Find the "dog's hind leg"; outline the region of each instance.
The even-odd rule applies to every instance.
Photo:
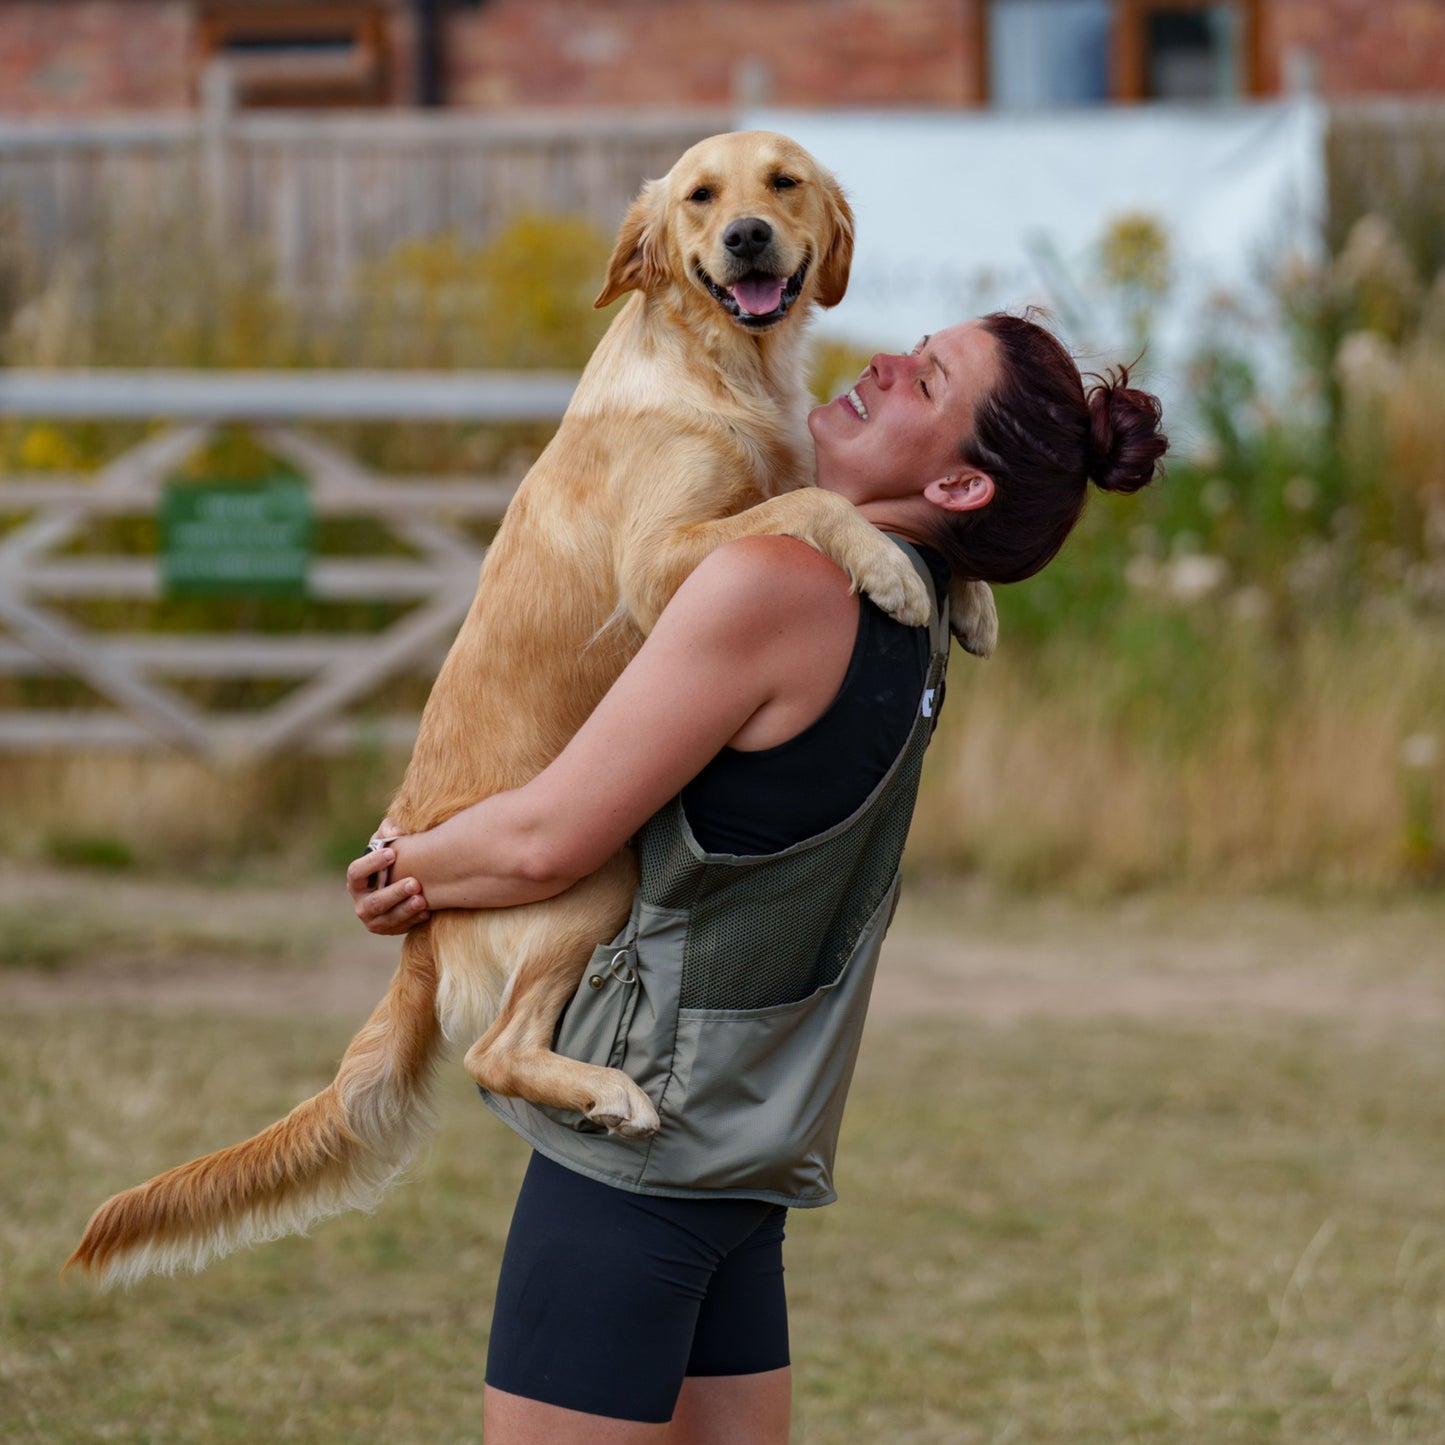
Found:
[[[581,1113],[595,1123],[629,1137],[644,1137],[656,1131],[659,1120],[647,1095],[621,1070],[580,1062],[553,1052],[552,1044],[557,1022],[573,995],[585,965],[597,944],[615,935],[626,918],[635,881],[635,864],[626,852],[546,906],[529,925],[523,918],[509,940],[514,953],[514,978],[496,1020],[466,1054],[465,1064],[473,1079],[490,1092]]]

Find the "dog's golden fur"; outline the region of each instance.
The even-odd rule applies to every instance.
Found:
[[[835,181],[791,140],[757,132],[715,137],[685,153],[667,177],[647,185],[624,221],[599,305],[633,292],[596,349],[556,435],[520,487],[483,566],[477,595],[431,693],[410,767],[389,813],[404,833],[429,828],[479,798],[526,783],[555,757],[622,670],[681,581],[708,551],[731,538],[770,532],[802,537],[838,562],[884,608],[912,622],[927,614],[921,584],[901,553],[839,498],[813,488],[802,371],[803,320],[811,305],[835,305],[847,286],[853,218]],[[389,992],[348,1048],[334,1083],[250,1140],[168,1172],[101,1205],[70,1261],[107,1283],[201,1265],[239,1245],[298,1231],[324,1215],[371,1202],[412,1155],[424,1128],[429,1079],[444,1038],[473,1040],[465,1066],[484,1088],[582,1112],[623,1133],[646,1134],[658,1125],[650,1100],[624,1075],[551,1054],[553,1028],[592,949],[624,923],[635,884],[634,860],[626,851],[554,900],[501,910],[441,912],[409,934]],[[761,218],[773,233],[759,266],[798,289],[791,307],[769,324],[747,319],[718,294],[740,278],[722,233],[737,218]]]

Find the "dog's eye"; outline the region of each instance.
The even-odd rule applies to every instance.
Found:
[[[773,184],[774,189],[779,191],[795,188],[798,184],[796,180],[787,176],[780,176],[774,179]]]
[[[704,203],[712,199],[712,191],[707,187],[699,187],[688,198],[691,202],[700,203]]]

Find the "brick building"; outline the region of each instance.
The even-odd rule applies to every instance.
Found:
[[[0,0],[0,113],[56,116],[192,107],[208,67],[222,61],[244,106],[400,107],[423,103],[479,111],[519,108],[720,106],[745,101],[804,107],[1023,107],[1267,96],[1308,85],[1325,97],[1445,94],[1445,5],[1438,0],[320,0]]]

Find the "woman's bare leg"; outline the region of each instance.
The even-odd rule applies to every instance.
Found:
[[[483,1445],[671,1445],[670,1425],[645,1423],[599,1416],[544,1403],[489,1387],[484,1390]],[[734,1436],[734,1442],[750,1439],[746,1436]]]
[[[769,1445],[788,1445],[791,1397],[791,1369],[786,1367],[760,1373],[730,1376],[690,1376],[685,1379],[666,1439],[666,1445]]]

